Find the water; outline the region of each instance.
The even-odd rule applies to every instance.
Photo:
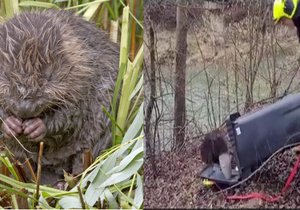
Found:
[[[246,94],[246,83],[243,75],[243,71],[239,71],[238,76],[238,82],[237,95],[238,99],[236,98],[235,77],[234,71],[231,67],[225,68],[223,64],[212,63],[204,69],[202,65],[195,65],[191,66],[187,65],[186,86],[186,98],[187,136],[194,136],[207,131],[222,124],[229,114],[238,111],[242,112],[244,107]],[[158,88],[158,90],[162,90],[162,96],[158,102],[162,112],[162,117],[159,125],[160,139],[163,139],[163,143],[161,146],[163,150],[169,150],[171,147],[173,127],[174,89],[172,84],[174,72],[169,70],[171,66],[161,69],[164,80]],[[268,73],[272,70],[268,64],[267,60],[263,60],[260,65],[258,71],[254,85],[253,92],[254,101],[258,101],[270,97],[270,85],[268,81]],[[280,84],[278,84],[277,96],[281,95],[287,87],[294,76],[294,65],[286,57],[286,55],[281,55],[276,57],[277,61],[276,67],[277,77],[281,77]],[[299,87],[298,83],[300,74],[297,73],[291,86],[290,90],[298,91]],[[228,61],[226,65],[230,66]]]

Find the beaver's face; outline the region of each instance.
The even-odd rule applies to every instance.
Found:
[[[17,116],[23,119],[37,117],[39,116],[49,108],[51,108],[51,102],[45,93],[42,87],[32,87],[25,84],[19,83],[15,83],[9,87],[9,96],[6,101],[8,110],[16,116]]]
[[[21,118],[27,118],[36,117],[49,110],[57,109],[63,107],[74,108],[78,103],[86,98],[88,90],[95,75],[95,70],[89,67],[91,64],[87,56],[88,51],[84,51],[81,45],[82,40],[77,39],[73,34],[71,28],[60,28],[58,22],[49,20],[48,16],[38,16],[34,14],[25,14],[23,13],[0,26],[0,106],[6,110]]]
[[[0,72],[0,101],[6,110],[19,117],[24,119],[28,118],[37,117],[46,111],[53,108],[55,106],[59,105],[57,98],[52,94],[57,94],[57,90],[60,88],[58,84],[56,88],[54,81],[53,83],[51,75],[43,74],[44,75],[38,74],[39,75],[31,74],[23,74],[17,71],[8,65],[4,65],[5,71]],[[7,69],[12,69],[8,71]]]
[[[70,87],[67,79],[63,80],[61,76],[52,70],[54,68],[64,72],[68,72],[67,66],[63,65],[59,66],[57,61],[46,65],[41,65],[41,67],[37,69],[19,70],[24,66],[10,66],[10,64],[2,66],[6,69],[0,73],[0,98],[1,98],[0,102],[5,105],[7,110],[16,116],[24,119],[29,118],[37,117],[46,112],[66,105]]]
[[[63,56],[58,52],[61,52],[61,42],[58,36],[59,34],[56,28],[49,29],[49,23],[46,19],[43,21],[32,20],[24,17],[20,19],[14,19],[0,26],[0,104],[4,109],[21,118],[25,119],[39,116],[47,110],[51,109],[55,106],[59,106],[61,102],[67,94],[65,86],[66,82],[62,80],[62,76],[60,72],[69,72],[64,69],[69,67],[65,62]],[[35,23],[40,25],[33,27]],[[44,32],[41,28],[45,28]]]
[[[0,67],[0,101],[6,110],[14,115],[23,119],[37,117],[39,116],[47,110],[51,109],[55,106],[59,106],[64,99],[66,94],[65,81],[62,81],[58,73],[60,71],[65,71],[66,65],[58,59],[56,60],[52,59],[47,61],[47,58],[40,43],[33,39],[28,39],[27,42],[20,43],[21,46],[16,47],[14,52],[7,53],[10,57],[4,61]]]

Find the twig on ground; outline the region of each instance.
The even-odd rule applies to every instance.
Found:
[[[38,202],[39,198],[39,190],[40,184],[41,172],[42,162],[41,162],[43,151],[44,146],[44,142],[40,142],[39,152],[38,157],[38,162],[37,175],[37,179],[36,186],[37,184],[36,193],[36,199]],[[36,202],[34,206],[38,203]]]
[[[30,159],[26,158],[25,163],[27,166],[34,181],[35,182],[37,182],[37,179],[33,169],[30,162]]]

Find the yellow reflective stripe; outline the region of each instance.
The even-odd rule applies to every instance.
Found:
[[[294,5],[294,7],[293,11],[291,15],[291,19],[293,17],[297,9],[298,5],[298,0],[292,0]]]

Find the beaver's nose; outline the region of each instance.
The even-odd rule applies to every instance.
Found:
[[[22,118],[23,119],[34,117],[35,108],[33,104],[30,100],[23,100],[18,102],[17,103],[16,101],[15,106],[11,107],[11,111],[18,117]]]

